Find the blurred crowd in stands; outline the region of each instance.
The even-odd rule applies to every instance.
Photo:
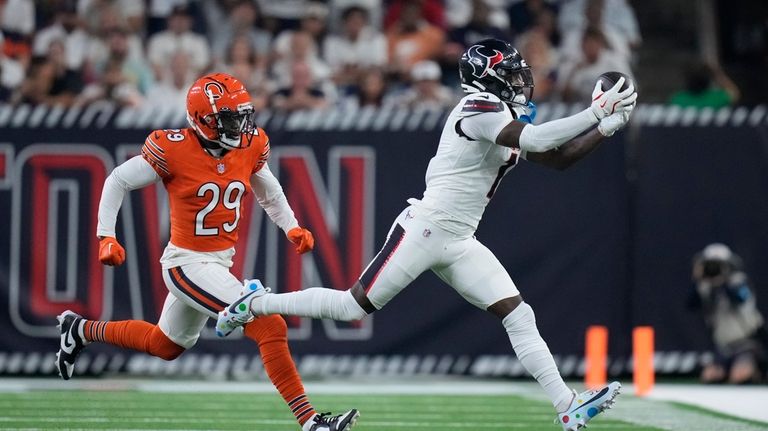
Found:
[[[251,91],[256,108],[272,107],[290,110],[336,106],[401,106],[442,109],[456,102],[459,95],[457,60],[463,50],[480,39],[494,37],[512,41],[533,68],[535,83],[534,101],[579,101],[589,98],[597,77],[604,71],[617,70],[630,74],[642,41],[635,15],[627,0],[335,0],[323,1],[287,0],[0,0],[0,102],[39,104],[81,105],[105,99],[125,106],[143,107],[159,104],[183,105],[187,88],[199,75],[209,71],[225,71],[241,79]]]

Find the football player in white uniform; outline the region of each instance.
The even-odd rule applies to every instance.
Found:
[[[604,92],[600,81],[595,85],[591,106],[575,115],[537,125],[531,125],[533,80],[530,69],[516,49],[502,40],[486,39],[469,48],[459,60],[462,87],[468,93],[451,112],[443,129],[436,155],[430,161],[426,174],[426,189],[421,199],[408,199],[409,206],[395,220],[383,247],[352,288],[346,291],[318,288],[283,294],[268,294],[259,283],[252,283],[253,290],[243,291],[237,301],[218,314],[217,331],[223,337],[256,315],[279,314],[350,321],[360,319],[381,308],[424,271],[431,270],[472,304],[499,316],[519,360],[540,384],[554,405],[564,430],[577,430],[613,403],[622,385],[615,381],[600,389],[579,394],[567,387],[559,373],[552,355],[537,329],[533,310],[523,299],[508,273],[492,252],[473,236],[487,204],[496,191],[503,176],[522,159],[558,169],[565,169],[597,148],[603,140],[624,126],[629,120],[637,95],[631,82],[623,92],[624,77]]]

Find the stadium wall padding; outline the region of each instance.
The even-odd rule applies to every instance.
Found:
[[[656,328],[659,371],[671,373],[691,372],[709,344],[701,318],[685,308],[690,287],[690,257],[709,242],[724,241],[743,257],[764,311],[768,312],[768,124],[765,107],[694,111],[662,106],[639,106],[631,126],[574,167],[561,173],[523,162],[507,175],[482,220],[476,237],[494,251],[537,314],[538,325],[566,375],[582,374],[583,334],[588,325],[599,324],[610,327],[611,374],[622,374],[630,365],[631,329],[638,324]],[[113,270],[100,266],[96,258],[95,217],[102,181],[115,165],[136,153],[152,128],[183,127],[183,114],[172,112],[119,110],[107,104],[85,109],[64,110],[39,107],[0,107],[0,220],[0,321],[0,375],[53,374],[52,356],[57,348],[56,314],[67,307],[102,320],[140,318],[155,322],[166,293],[157,260],[167,239],[168,216],[162,189],[153,187],[129,194],[118,221],[118,236],[128,249],[128,264]],[[273,151],[270,166],[280,179],[299,219],[317,234],[318,244],[311,257],[295,258],[291,246],[251,199],[245,201],[240,242],[233,270],[239,277],[257,277],[279,292],[320,285],[346,290],[383,242],[393,219],[407,204],[405,199],[422,195],[426,165],[436,149],[445,112],[367,111],[284,114],[263,112],[258,119],[270,137]],[[303,371],[310,374],[389,373],[447,373],[512,376],[523,374],[497,318],[474,308],[430,273],[425,273],[385,308],[363,322],[339,323],[290,318],[291,346]],[[259,374],[256,346],[239,336],[219,341],[208,327],[196,347],[173,365],[99,345],[89,346],[80,373],[201,374],[239,378]],[[541,106],[539,122],[565,115],[580,108],[563,105]]]

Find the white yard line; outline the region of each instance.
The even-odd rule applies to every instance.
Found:
[[[624,421],[647,426],[651,426],[665,430],[674,431],[764,431],[768,430],[768,425],[762,426],[729,419],[716,417],[685,409],[663,402],[629,397],[620,401],[614,410],[610,411],[609,415]]]
[[[768,423],[768,386],[715,386],[693,385],[658,385],[648,398],[659,400],[681,402],[698,406],[730,415]]]

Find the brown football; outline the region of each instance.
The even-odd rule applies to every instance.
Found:
[[[623,91],[628,88],[630,82],[633,82],[631,77],[621,72],[615,71],[609,71],[611,72],[606,72],[600,75],[599,79],[602,81],[602,90],[606,91],[610,89],[618,82],[619,78],[624,77],[625,81],[619,91]],[[635,83],[635,89],[637,92],[637,86]]]

